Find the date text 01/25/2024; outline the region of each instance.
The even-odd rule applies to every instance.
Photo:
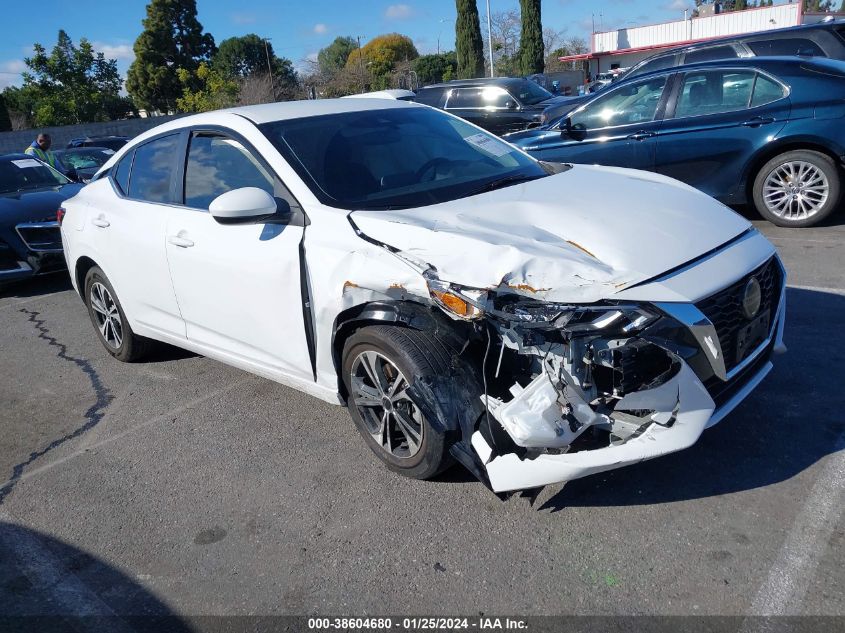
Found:
[[[384,617],[380,618],[372,617],[368,618],[308,618],[308,630],[359,630],[378,631],[396,629],[407,631],[469,630],[518,630],[527,628],[527,623],[522,619],[490,617],[465,618],[423,617],[403,618],[399,621]]]

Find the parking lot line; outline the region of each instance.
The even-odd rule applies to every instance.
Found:
[[[845,499],[845,433],[841,433],[834,444],[833,450],[796,518],[766,581],[760,588],[751,606],[750,616],[771,616],[800,615],[803,601],[816,569],[840,517]]]

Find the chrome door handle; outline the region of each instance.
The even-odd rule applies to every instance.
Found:
[[[110,223],[102,217],[98,217],[91,220],[92,224],[100,228],[106,228],[110,226]]]
[[[758,127],[764,125],[773,123],[776,119],[769,117],[754,117],[742,123],[743,126],[750,127]]]
[[[192,240],[178,236],[168,236],[168,242],[173,245],[183,248],[188,248],[194,246],[194,242]]]
[[[656,133],[650,132],[646,132],[642,131],[638,132],[628,135],[627,139],[631,140],[635,140],[639,141],[654,137]]]

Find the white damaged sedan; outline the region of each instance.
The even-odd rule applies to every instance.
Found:
[[[770,371],[772,355],[783,350],[785,272],[771,244],[744,219],[711,198],[679,182],[643,171],[542,163],[467,122],[423,105],[385,100],[347,99],[268,104],[179,118],[147,132],[123,147],[79,194],[63,204],[61,232],[69,271],[102,344],[118,360],[136,361],[156,340],[179,346],[291,386],[348,409],[365,442],[392,470],[416,478],[430,478],[457,460],[497,493],[540,486],[608,470],[684,449],[743,400]]]

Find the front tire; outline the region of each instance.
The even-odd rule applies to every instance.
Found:
[[[85,279],[85,300],[91,320],[103,345],[112,356],[123,362],[134,362],[144,357],[150,349],[152,341],[134,334],[113,288],[103,271],[94,265],[87,273]]]
[[[840,197],[840,173],[834,161],[829,157],[818,152],[806,150],[797,150],[783,153],[767,162],[758,173],[753,184],[753,199],[755,206],[762,217],[778,226],[787,227],[809,227],[821,221],[833,212],[838,205]]]
[[[441,342],[427,332],[393,326],[368,326],[356,331],[345,343],[342,362],[343,379],[348,395],[348,408],[352,418],[371,450],[392,470],[405,476],[417,479],[429,479],[447,468],[453,463],[448,453],[450,442],[446,435],[433,427],[406,391],[412,381],[436,378],[448,374],[451,353]]]

